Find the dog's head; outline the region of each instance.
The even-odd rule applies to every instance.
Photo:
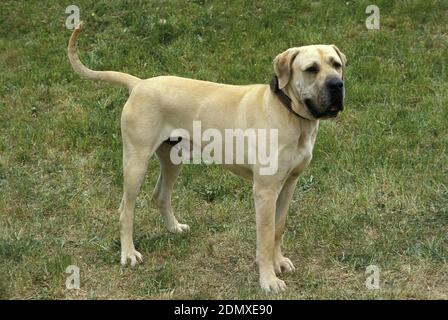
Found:
[[[291,48],[280,54],[273,60],[275,73],[278,79],[279,88],[289,95],[293,95],[300,102],[298,112],[301,114],[307,114],[313,118],[318,119],[322,119],[336,117],[339,112],[343,110],[344,98],[345,93],[342,73],[346,63],[346,56],[334,45],[312,45],[306,46]]]

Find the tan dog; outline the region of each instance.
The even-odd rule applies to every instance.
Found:
[[[293,263],[282,254],[281,245],[286,216],[291,198],[300,174],[310,162],[320,119],[335,117],[343,107],[344,91],[342,77],[342,69],[346,62],[345,56],[333,45],[316,45],[291,48],[274,58],[274,68],[278,81],[270,89],[268,85],[257,85],[235,86],[170,76],[164,76],[143,80],[128,74],[111,71],[93,71],[84,66],[77,56],[75,44],[80,28],[76,27],[70,39],[68,49],[68,55],[74,71],[84,77],[127,87],[131,93],[122,111],[121,124],[123,143],[124,192],[120,207],[121,262],[124,266],[129,258],[132,266],[144,258],[134,247],[133,232],[134,206],[151,156],[156,152],[161,162],[161,172],[153,194],[153,199],[159,208],[166,227],[170,232],[184,232],[190,228],[185,224],[180,224],[174,215],[170,205],[172,189],[180,170],[180,165],[173,164],[170,158],[171,145],[164,142],[171,136],[174,128],[183,128],[191,133],[193,120],[201,121],[203,128],[214,128],[222,132],[227,128],[278,129],[278,171],[272,175],[259,175],[260,164],[227,164],[227,168],[234,173],[253,182],[253,194],[256,212],[257,250],[257,262],[259,267],[261,287],[268,292],[282,292],[287,286],[276,274],[294,269]]]

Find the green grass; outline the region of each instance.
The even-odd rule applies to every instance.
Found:
[[[381,31],[367,31],[365,9],[371,1],[134,1],[76,1],[86,25],[79,41],[81,59],[91,68],[118,70],[144,77],[168,74],[235,84],[267,83],[272,75],[272,58],[288,47],[316,43],[334,43],[349,57],[346,73],[346,109],[338,120],[321,123],[312,163],[300,179],[289,213],[284,244],[286,252],[298,269],[282,277],[288,285],[288,291],[272,298],[339,299],[425,299],[448,298],[448,93],[448,28],[446,22],[448,7],[447,1],[374,1],[381,11]],[[118,207],[122,190],[120,114],[127,92],[102,83],[92,83],[73,74],[66,57],[66,46],[70,32],[65,27],[65,4],[58,1],[0,1],[0,299],[82,299],[125,298],[250,299],[267,298],[260,290],[255,262],[255,218],[250,185],[217,166],[185,166],[174,191],[173,204],[180,221],[190,224],[191,232],[185,235],[168,235],[150,198],[158,173],[158,162],[153,158],[137,204],[135,240],[146,261],[135,269],[119,267]],[[65,268],[72,263],[81,269],[81,290],[65,290]],[[372,263],[380,268],[381,290],[370,291],[365,288],[365,268]]]

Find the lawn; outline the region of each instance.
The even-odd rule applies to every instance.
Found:
[[[289,47],[318,43],[336,44],[347,57],[345,111],[335,120],[321,122],[313,159],[299,180],[289,212],[284,242],[285,253],[296,264],[296,271],[282,276],[289,289],[280,295],[265,295],[259,288],[255,256],[255,216],[250,184],[214,165],[185,165],[173,194],[173,206],[179,221],[190,224],[191,232],[182,235],[168,234],[150,196],[159,172],[156,157],[152,159],[136,208],[135,245],[145,258],[145,263],[134,268],[120,266],[118,208],[122,193],[120,114],[127,97],[126,90],[82,79],[72,72],[65,51],[70,32],[65,26],[67,1],[0,1],[0,299],[265,299],[448,299],[448,45],[448,1],[280,1],[119,1],[76,1],[85,24],[78,43],[81,60],[92,69],[124,71],[145,78],[167,74],[233,84],[268,83],[273,74],[272,59]],[[365,8],[374,3],[380,8],[381,30],[367,30]],[[82,285],[78,291],[65,288],[67,265],[79,266]],[[370,264],[380,268],[380,289],[367,290],[365,270]]]

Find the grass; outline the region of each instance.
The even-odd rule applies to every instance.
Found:
[[[158,173],[158,162],[153,158],[136,209],[135,245],[145,257],[145,263],[133,269],[119,267],[118,207],[122,190],[120,113],[127,96],[125,90],[81,79],[72,72],[66,57],[66,45],[70,32],[65,27],[65,4],[58,1],[0,1],[0,299],[161,299],[250,299],[269,298],[292,299],[448,299],[448,107],[448,73],[445,62],[448,55],[447,1],[374,1],[381,11],[381,30],[365,30],[365,9],[371,1],[150,1],[76,1],[86,25],[79,41],[81,59],[92,69],[124,71],[142,77],[170,74],[234,84],[267,83],[272,75],[272,57],[289,47],[314,43],[336,43],[350,60],[346,72],[346,109],[338,120],[321,123],[312,163],[302,176],[289,212],[284,244],[286,253],[296,263],[296,272],[282,276],[289,289],[279,296],[265,296],[259,289],[255,257],[255,217],[249,184],[216,166],[185,165],[174,192],[173,203],[178,218],[192,227],[187,235],[168,235],[150,198]],[[72,263],[81,269],[81,289],[76,291],[65,290],[65,268]],[[365,289],[365,268],[372,264],[380,267],[380,290]]]

